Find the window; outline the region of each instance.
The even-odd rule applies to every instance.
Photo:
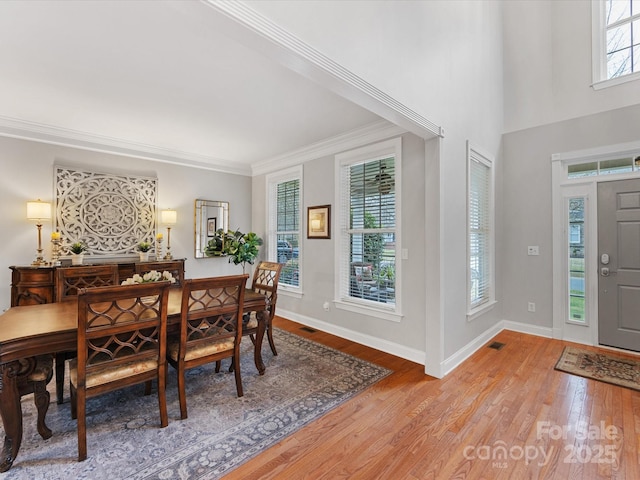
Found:
[[[267,177],[268,186],[269,208],[268,215],[269,259],[284,264],[279,280],[279,285],[285,289],[289,288],[300,289],[300,266],[299,259],[300,255],[301,237],[300,207],[302,170],[300,166]]]
[[[640,171],[640,151],[622,158],[606,158],[596,161],[592,161],[570,164],[567,167],[567,178],[571,179],[576,178],[604,175],[621,174],[636,172]]]
[[[401,139],[394,139],[336,156],[339,188],[338,196],[339,225],[337,243],[337,301],[342,303],[341,307],[353,310],[368,309],[367,314],[396,320],[395,316],[383,313],[399,313],[399,258],[400,244],[399,235]]]
[[[495,303],[494,274],[494,256],[493,175],[492,160],[468,145],[468,282],[468,316],[473,317]]]
[[[593,38],[594,88],[599,88],[598,82],[608,82],[604,86],[638,78],[640,77],[640,0],[600,0],[593,2]]]
[[[569,320],[575,322],[584,323],[586,319],[585,311],[586,307],[585,268],[585,238],[584,234],[585,220],[585,197],[573,197],[568,199],[568,208],[567,213],[569,230],[568,246],[568,257],[569,263],[568,267],[569,295],[568,301],[569,305]]]

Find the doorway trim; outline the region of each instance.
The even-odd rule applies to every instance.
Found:
[[[601,182],[625,179],[640,178],[640,171],[616,174],[598,175],[568,179],[568,166],[577,164],[640,155],[640,141],[553,154],[551,158],[552,164],[552,216],[553,263],[553,338],[589,345],[598,345],[598,281],[597,258],[598,253],[597,232],[597,185]],[[585,197],[585,285],[587,318],[584,324],[569,321],[569,287],[568,262],[566,206],[569,198]]]

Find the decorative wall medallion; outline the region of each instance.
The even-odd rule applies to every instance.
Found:
[[[54,165],[55,191],[55,228],[61,233],[64,247],[79,241],[87,245],[89,255],[104,256],[136,255],[136,245],[143,240],[153,244],[155,237],[157,189],[157,178],[128,175],[117,175],[93,172]]]

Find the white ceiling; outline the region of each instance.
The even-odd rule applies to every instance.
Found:
[[[5,125],[14,120],[33,129],[54,127],[57,133],[69,137],[86,135],[157,149],[212,165],[233,164],[240,171],[249,171],[252,165],[378,121],[379,117],[218,32],[210,18],[217,13],[201,2],[117,1],[3,1],[0,6],[0,117]]]

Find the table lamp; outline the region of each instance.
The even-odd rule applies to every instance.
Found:
[[[36,222],[38,243],[37,253],[37,257],[31,264],[35,266],[41,266],[46,264],[43,257],[42,252],[43,252],[41,238],[42,220],[51,220],[51,204],[38,199],[37,201],[31,202],[27,202],[27,219]]]
[[[171,226],[177,224],[177,212],[171,209],[161,210],[161,223],[167,226],[167,251],[163,259],[166,260],[170,260],[173,258],[170,249],[170,236]]]

